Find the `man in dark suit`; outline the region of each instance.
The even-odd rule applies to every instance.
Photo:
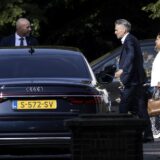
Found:
[[[145,130],[144,135],[144,142],[154,141],[153,140],[153,134],[152,134],[150,118],[147,111],[147,101],[145,95],[145,89],[143,85],[144,85],[146,78],[145,72],[143,66],[143,58],[140,46],[138,41],[136,37],[131,34],[130,35],[131,26],[130,22],[124,19],[120,19],[115,21],[115,34],[119,40],[120,38],[122,43],[123,44],[119,62],[119,70],[115,73],[115,77],[120,79],[121,83],[123,84],[123,88],[121,91],[121,101],[119,107],[119,112],[122,113],[127,113],[134,110],[139,117],[144,119],[146,120],[148,124]],[[132,108],[133,104],[131,103],[136,102],[137,108]]]
[[[38,45],[38,43],[37,39],[36,39],[30,35],[31,30],[31,26],[29,20],[25,18],[19,18],[16,23],[16,30],[15,34],[11,35],[7,37],[2,38],[1,43],[0,41],[0,46],[33,46]]]

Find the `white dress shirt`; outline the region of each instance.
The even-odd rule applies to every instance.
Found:
[[[129,33],[126,33],[121,40],[121,42],[123,45],[126,38]]]
[[[15,34],[15,46],[20,46],[20,38],[21,38],[16,32]],[[24,46],[27,46],[27,42],[25,37],[22,38],[24,38],[23,43]]]
[[[159,51],[154,60],[152,65],[151,80],[151,86],[153,87],[158,85],[158,82],[160,82],[160,51]]]

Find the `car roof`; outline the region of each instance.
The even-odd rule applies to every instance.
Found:
[[[31,46],[27,46],[25,47],[0,47],[0,55],[3,54],[24,54],[28,53],[33,54],[37,53],[40,54],[49,54],[53,53],[62,54],[72,54],[76,55],[74,54],[80,55],[80,54],[84,55],[83,54],[78,48],[71,47],[61,46],[34,46],[36,47]]]
[[[145,39],[143,40],[139,40],[141,46],[155,45],[155,39]]]

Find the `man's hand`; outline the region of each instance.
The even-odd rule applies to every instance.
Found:
[[[123,71],[124,70],[120,69],[116,72],[115,73],[115,78],[120,78],[120,77],[123,72]]]

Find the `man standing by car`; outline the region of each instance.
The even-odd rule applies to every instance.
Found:
[[[146,79],[145,72],[143,66],[143,58],[139,43],[136,37],[134,37],[131,33],[130,35],[131,26],[130,22],[124,19],[119,19],[115,21],[115,34],[119,40],[120,38],[122,43],[123,44],[119,63],[119,70],[115,73],[115,77],[120,79],[120,80],[123,85],[123,90],[121,90],[121,101],[119,107],[119,112],[122,113],[127,113],[136,109],[132,107],[132,102],[136,102],[137,108],[135,112],[139,117],[147,120],[148,124],[145,130],[144,135],[144,142],[154,141],[153,140],[153,136],[151,128],[151,124],[149,116],[147,110],[147,102],[145,96],[145,91],[143,85],[144,84]]]
[[[37,39],[36,39],[30,35],[31,30],[31,26],[29,20],[25,18],[19,18],[16,23],[16,30],[15,34],[13,34],[7,37],[5,37],[1,40],[0,45],[1,46],[31,46],[38,45],[38,43]]]

